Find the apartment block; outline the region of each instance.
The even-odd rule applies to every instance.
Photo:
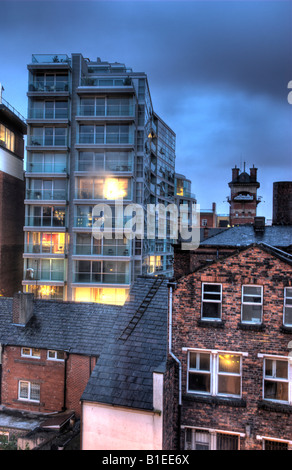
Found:
[[[22,266],[24,210],[24,191],[25,187],[24,178],[24,136],[27,130],[25,119],[15,108],[2,97],[2,87],[0,83],[0,294],[6,296],[12,296],[15,291],[21,289],[22,277],[23,273]]]
[[[172,273],[172,248],[170,239],[158,240],[156,236],[149,240],[145,234],[131,238],[129,225],[133,218],[133,212],[126,214],[125,207],[134,203],[145,209],[148,204],[162,204],[166,206],[174,200],[175,132],[155,113],[152,103],[147,74],[135,72],[121,63],[111,63],[100,60],[92,61],[79,54],[60,55],[32,55],[32,61],[28,66],[29,77],[28,94],[28,127],[25,212],[25,238],[23,287],[26,292],[33,292],[37,298],[99,302],[123,304],[136,277],[141,274],[154,274],[158,271],[170,277]],[[111,210],[111,228],[107,224],[109,216],[102,211],[96,212],[96,206],[105,203]],[[95,236],[92,229],[97,223],[103,232],[101,239]],[[111,230],[115,236],[106,236]]]

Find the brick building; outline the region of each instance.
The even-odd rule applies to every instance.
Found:
[[[115,306],[98,305],[93,308],[91,304],[81,303],[34,300],[33,294],[17,293],[13,298],[0,298],[0,340],[2,347],[2,366],[1,405],[6,408],[23,410],[40,413],[54,413],[72,409],[76,416],[80,417],[80,399],[104,343],[104,338],[110,334],[120,308]]]
[[[173,298],[170,322],[172,326],[172,351],[181,365],[181,387],[176,388],[181,395],[181,449],[234,449],[251,450],[292,448],[292,382],[292,365],[290,355],[292,332],[292,280],[292,256],[264,244],[253,244],[235,248],[226,255],[210,261],[177,279],[175,288],[170,287]],[[186,270],[186,256],[182,251],[182,262]],[[181,261],[177,250],[176,263]]]
[[[25,189],[23,164],[24,154],[24,136],[27,130],[25,119],[5,100],[1,96],[1,92],[2,88],[0,83],[0,294],[6,296],[12,296],[15,291],[22,289],[23,263],[22,257],[24,244],[23,235],[24,213],[24,195]]]

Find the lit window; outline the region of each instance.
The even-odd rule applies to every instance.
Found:
[[[21,356],[23,357],[40,358],[40,349],[32,348],[27,348],[23,347],[25,348],[21,348]]]
[[[26,381],[19,381],[18,394],[18,398],[21,400],[25,400],[29,401],[38,402],[40,401],[40,386],[38,383]]]
[[[292,326],[292,288],[285,288],[284,295],[284,325],[288,326]]]
[[[289,390],[288,367],[288,360],[280,359],[264,358],[264,388],[263,392],[264,396],[264,399],[269,400],[289,403]]]
[[[241,356],[233,353],[213,353],[206,351],[189,351],[188,364],[188,392],[192,393],[196,393],[223,396],[232,396],[241,397]]]
[[[202,319],[206,320],[221,320],[222,295],[222,285],[218,284],[207,284],[203,283],[202,288]]]
[[[242,322],[249,323],[261,323],[262,319],[263,292],[262,286],[243,285],[242,288]]]

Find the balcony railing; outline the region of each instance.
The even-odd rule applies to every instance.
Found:
[[[130,117],[134,116],[134,105],[126,105],[120,104],[118,105],[80,105],[78,108],[77,115],[87,117],[116,117],[114,116],[123,117],[121,116]]]
[[[92,218],[92,216],[88,215],[90,216],[76,216],[74,219],[74,227],[77,228],[91,228],[96,221],[99,228],[101,225],[100,217],[96,217]],[[124,216],[123,220],[122,222],[120,218],[114,218],[116,217],[111,218],[111,222],[113,230],[114,229],[123,228],[127,222],[131,220],[133,216]],[[106,226],[106,227],[110,225],[109,222]]]
[[[105,134],[83,133],[79,133],[77,137],[77,144],[92,144],[96,145],[101,144],[134,144],[134,135],[127,133],[115,133],[104,135]]]
[[[99,246],[80,244],[76,244],[75,247],[75,254],[78,255],[85,255],[92,256],[90,255],[111,256],[130,256],[130,247],[120,246],[105,246],[102,248]]]
[[[79,283],[93,283],[116,284],[129,284],[130,280],[130,277],[128,273],[121,273],[117,272],[113,273],[103,273],[83,272],[74,272],[74,282]]]
[[[67,170],[66,163],[62,164],[61,163],[49,162],[45,161],[47,162],[33,163],[29,163],[28,162],[26,171],[32,173],[67,173]]]
[[[42,81],[29,83],[29,92],[46,92],[50,93],[63,92],[69,92],[70,90],[70,85],[68,81],[61,81],[61,80],[55,83],[46,83]]]
[[[93,87],[107,88],[110,87],[132,87],[133,85],[131,78],[128,77],[123,79],[107,79],[92,77],[84,77],[82,78],[81,79],[80,86]]]
[[[50,63],[61,63],[70,64],[71,60],[67,54],[33,54],[32,57],[32,63],[37,63],[41,64]]]
[[[66,200],[67,194],[67,193],[66,189],[50,190],[37,190],[27,189],[26,192],[26,199],[41,200]]]
[[[25,225],[29,227],[65,227],[65,217],[64,219],[56,217],[46,216],[41,217],[39,216],[29,216],[25,218]]]
[[[28,118],[31,119],[49,120],[54,119],[68,119],[69,114],[68,112],[68,108],[56,108],[58,109],[47,111],[49,110],[41,109],[30,109],[28,112]]]
[[[68,145],[68,140],[67,136],[60,136],[54,135],[56,136],[28,136],[27,141],[27,145],[30,146],[42,146],[57,147],[55,146],[67,147]]]
[[[118,199],[118,197],[109,197],[105,198],[105,194],[96,192],[93,190],[89,190],[77,189],[75,192],[75,198],[78,199],[98,200],[110,199],[113,200]],[[123,199],[126,200],[131,200],[131,192],[132,191],[128,190],[127,194],[123,195]]]

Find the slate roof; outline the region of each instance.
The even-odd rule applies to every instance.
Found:
[[[153,410],[153,370],[165,370],[167,354],[167,325],[168,295],[167,280],[162,278],[140,277],[135,283],[131,293],[131,298],[124,306],[119,315],[120,321],[114,326],[114,333],[104,347],[91,376],[81,399],[87,401],[146,410]],[[149,291],[155,282],[162,283],[141,316],[137,307],[142,304]],[[129,326],[129,318],[138,316],[138,323]]]
[[[292,246],[292,226],[266,226],[263,232],[256,232],[253,225],[244,225],[231,227],[224,230],[219,233],[204,240],[201,244],[201,246],[211,245],[232,246],[247,246],[256,243],[264,243],[271,246],[279,247],[287,247]]]
[[[0,344],[59,350],[66,350],[72,353],[99,355],[100,352],[106,340],[111,334],[114,325],[121,310],[121,306],[115,306],[92,303],[61,302],[57,301],[35,300],[34,305],[33,316],[25,327],[12,324],[12,312],[13,298],[0,298]]]
[[[140,276],[135,282],[124,306],[115,306],[92,303],[86,303],[34,300],[33,316],[26,326],[12,324],[12,314],[13,298],[0,298],[0,344],[68,351],[72,353],[99,356],[98,361],[82,397],[85,400],[144,409],[153,409],[153,371],[166,365],[167,351],[168,281],[163,277],[146,277]]]

